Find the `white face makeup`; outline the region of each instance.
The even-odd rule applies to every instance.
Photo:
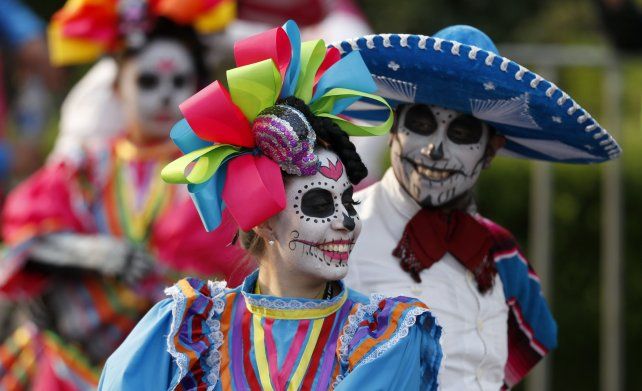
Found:
[[[129,126],[139,132],[144,140],[166,139],[170,129],[181,116],[178,105],[195,93],[197,86],[197,78],[195,66],[187,49],[176,41],[163,39],[153,41],[148,45],[135,57],[124,63],[119,81],[119,90],[123,103]]]
[[[354,207],[353,188],[348,178],[344,167],[336,154],[327,150],[316,150],[321,164],[317,173],[312,176],[289,177],[286,183],[287,206],[284,210],[270,220],[279,257],[291,270],[327,281],[334,281],[343,278],[348,270],[348,257],[361,230],[361,223]]]
[[[393,135],[391,147],[391,163],[397,179],[416,202],[425,207],[441,206],[470,190],[476,182],[484,165],[485,153],[489,138],[488,125],[469,115],[435,106],[419,104],[403,107],[400,112],[396,131]]]

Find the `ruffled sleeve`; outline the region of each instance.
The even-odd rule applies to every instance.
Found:
[[[178,377],[178,368],[172,361],[172,357],[167,351],[167,338],[173,321],[172,314],[173,300],[167,299],[153,307],[137,325],[122,344],[110,357],[106,363],[101,376],[98,390],[144,390],[149,389],[152,383],[157,390],[169,390],[171,385]]]
[[[165,291],[171,298],[160,302],[145,316],[119,348],[108,360],[102,374],[99,389],[104,390],[139,390],[148,389],[150,384],[154,384],[154,390],[196,389],[205,384],[210,388],[214,388],[218,382],[220,359],[219,349],[223,341],[219,318],[225,307],[225,282],[206,282],[195,279],[184,279]]]
[[[172,296],[174,303],[173,310],[173,320],[170,333],[167,338],[167,346],[175,364],[178,368],[178,377],[171,388],[180,385],[182,389],[196,389],[198,384],[207,384],[208,388],[213,387],[218,383],[220,366],[220,354],[219,349],[223,342],[223,335],[220,330],[220,317],[225,308],[225,282],[206,282],[191,278],[182,280],[172,287],[166,290],[167,294]]]
[[[383,299],[379,296],[373,295],[369,304],[355,306],[340,337],[337,351],[342,369],[335,390],[348,390],[357,389],[380,390],[402,389],[407,390],[437,390],[437,377],[442,357],[442,352],[440,344],[441,329],[426,306],[418,300],[404,297],[390,298]]]

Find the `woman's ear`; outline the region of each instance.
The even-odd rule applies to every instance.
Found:
[[[483,168],[489,168],[491,161],[495,158],[496,154],[505,144],[506,140],[504,136],[494,133],[490,138],[488,142],[485,155]]]

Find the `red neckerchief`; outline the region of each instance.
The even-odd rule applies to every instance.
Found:
[[[496,271],[493,263],[488,256],[493,242],[493,237],[487,228],[466,212],[458,210],[446,213],[440,211],[422,208],[407,224],[402,236],[397,246],[393,251],[393,255],[400,259],[401,266],[417,283],[422,282],[419,274],[422,270],[427,269],[440,260],[448,252],[454,256],[463,266],[474,274],[479,290],[482,294],[492,287]]]

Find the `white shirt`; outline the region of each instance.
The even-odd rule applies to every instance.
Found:
[[[441,343],[444,355],[439,377],[440,390],[499,390],[503,384],[504,370],[508,355],[507,328],[508,307],[505,300],[502,283],[498,275],[492,289],[484,295],[480,294],[472,274],[449,253],[431,267],[420,272],[422,282],[418,284],[401,268],[399,260],[391,254],[402,235],[407,222],[420,210],[420,206],[410,197],[400,185],[390,168],[381,181],[355,195],[355,199],[362,201],[358,209],[363,228],[350,258],[349,273],[344,282],[350,287],[367,294],[376,292],[389,296],[403,295],[418,298],[428,305],[442,327]]]

